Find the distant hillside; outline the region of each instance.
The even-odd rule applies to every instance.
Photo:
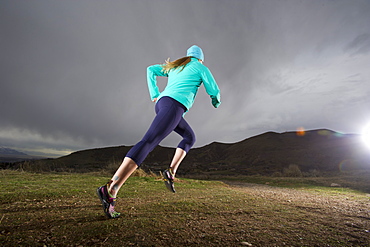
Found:
[[[297,165],[302,172],[318,171],[323,172],[336,172],[341,170],[370,169],[370,150],[366,149],[358,135],[341,134],[328,130],[313,130],[306,132],[304,136],[299,136],[294,132],[277,133],[269,132],[249,138],[237,143],[227,144],[215,142],[200,148],[195,148],[191,150],[183,162],[178,172],[179,175],[188,175],[192,176],[201,175],[211,176],[218,175],[250,175],[255,174],[270,175],[276,172],[281,172],[290,165]],[[60,158],[37,161],[33,161],[30,165],[41,169],[84,172],[85,171],[97,171],[108,168],[113,169],[118,167],[123,157],[131,147],[120,146],[79,151]],[[157,146],[149,155],[142,165],[142,169],[156,171],[162,170],[168,166],[175,149]]]
[[[27,155],[27,154],[20,152],[16,150],[4,147],[0,147],[0,155]]]
[[[15,162],[27,160],[33,159],[33,157],[26,154],[18,151],[14,149],[4,147],[0,147],[0,162]]]

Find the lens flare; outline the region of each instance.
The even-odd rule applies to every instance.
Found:
[[[364,142],[367,146],[368,147],[370,148],[370,124],[368,125],[364,128],[364,129],[362,133],[362,138]]]
[[[302,127],[298,127],[296,131],[297,136],[304,136],[305,134],[305,129]]]
[[[350,159],[345,159],[347,160],[342,160],[339,164],[339,169],[342,173],[344,171],[353,169],[354,163],[354,161]]]

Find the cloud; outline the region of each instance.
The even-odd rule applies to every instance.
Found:
[[[359,54],[365,54],[369,52],[370,50],[370,33],[365,33],[360,35],[359,35],[351,42],[345,47],[344,51],[346,51],[350,52],[354,55]]]
[[[0,27],[4,34],[0,39],[2,54],[0,61],[1,86],[0,109],[0,143],[29,149],[44,148],[75,150],[96,147],[116,145],[132,145],[141,139],[154,117],[154,104],[150,101],[146,81],[146,67],[151,64],[160,63],[169,57],[175,59],[184,56],[187,48],[194,44],[200,45],[205,53],[205,65],[210,68],[221,89],[222,103],[219,109],[213,109],[208,96],[201,87],[194,106],[185,116],[197,135],[197,147],[214,141],[233,142],[270,130],[279,131],[293,130],[301,125],[307,129],[321,127],[348,132],[356,132],[369,118],[368,101],[370,76],[368,68],[369,61],[370,5],[368,1],[238,1],[176,1],[163,0],[147,1],[46,1],[33,1],[3,1],[0,11]],[[179,137],[172,133],[161,145],[176,147]],[[166,83],[165,79],[159,79],[162,89]]]

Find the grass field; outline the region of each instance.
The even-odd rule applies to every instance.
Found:
[[[368,194],[354,190],[325,187],[320,185],[306,186],[296,179],[296,187],[294,180],[288,182],[289,188],[282,188],[266,185],[278,185],[271,182],[262,181],[265,185],[247,184],[243,181],[232,181],[227,184],[222,182],[185,179],[180,178],[176,183],[177,194],[167,191],[161,180],[154,177],[131,177],[120,191],[116,209],[122,213],[122,218],[110,220],[105,218],[99,201],[95,193],[96,188],[108,181],[109,176],[98,174],[39,174],[16,171],[2,170],[0,176],[2,187],[0,195],[1,208],[0,221],[0,242],[4,246],[201,246],[370,246],[370,198]]]

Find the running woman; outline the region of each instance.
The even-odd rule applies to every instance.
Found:
[[[108,184],[102,186],[97,189],[97,193],[103,206],[104,211],[108,218],[117,218],[121,215],[114,208],[117,194],[122,185],[141,164],[150,152],[166,137],[173,131],[179,134],[183,138],[177,147],[174,156],[168,169],[163,172],[163,180],[170,191],[175,192],[174,185],[174,181],[175,175],[180,164],[195,142],[195,134],[190,126],[183,117],[184,115],[192,106],[199,87],[203,84],[207,93],[210,95],[212,104],[216,109],[221,104],[219,87],[209,69],[203,65],[204,57],[203,50],[199,47],[193,44],[187,51],[187,56],[171,62],[168,58],[165,64],[152,65],[147,68],[147,81],[151,100],[156,103],[155,108],[156,116],[148,130],[140,142],[137,143],[126,155],[122,163]],[[167,87],[160,93],[157,83],[157,76],[168,77]]]

